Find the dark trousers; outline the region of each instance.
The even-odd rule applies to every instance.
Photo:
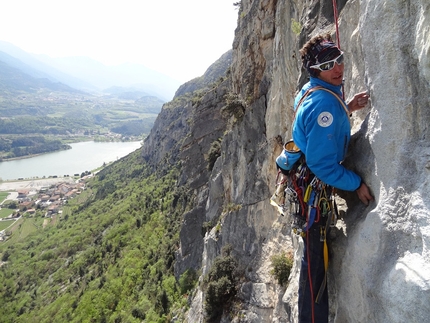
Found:
[[[298,301],[299,323],[327,323],[328,321],[329,307],[328,300],[327,285],[320,299],[319,303],[315,303],[316,298],[323,281],[325,273],[324,266],[323,242],[320,241],[320,226],[314,224],[307,233],[306,237],[303,238],[304,242],[304,253],[302,258],[299,282]],[[314,314],[314,320],[312,320],[312,311]],[[309,257],[309,264],[308,261],[308,255]]]

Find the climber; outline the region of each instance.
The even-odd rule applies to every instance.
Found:
[[[332,40],[331,35],[317,35],[306,43],[300,51],[303,65],[310,75],[310,81],[304,85],[295,100],[295,108],[300,104],[295,113],[292,133],[294,142],[304,154],[307,167],[310,173],[330,188],[329,193],[334,188],[356,192],[360,200],[366,205],[373,199],[368,187],[358,175],[344,167],[341,163],[345,156],[350,139],[350,127],[349,116],[354,111],[364,108],[368,102],[368,94],[364,92],[356,94],[346,106],[342,98],[342,89],[344,66],[344,54]],[[300,323],[306,322],[319,323],[328,322],[329,309],[328,304],[328,295],[326,285],[326,270],[328,259],[325,238],[327,234],[325,222],[328,217],[321,216],[314,223],[306,222],[308,226],[302,234],[305,248],[300,272],[298,304]],[[309,206],[310,209],[321,202]],[[316,86],[323,89],[318,91]]]

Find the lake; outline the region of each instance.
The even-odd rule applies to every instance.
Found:
[[[49,153],[29,158],[0,162],[0,178],[3,180],[12,180],[22,178],[27,179],[54,176],[62,177],[68,175],[80,174],[86,171],[91,171],[107,163],[118,160],[141,147],[141,142],[98,142],[90,141],[71,144],[72,149]]]

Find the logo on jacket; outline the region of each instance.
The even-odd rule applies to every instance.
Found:
[[[322,112],[318,117],[318,124],[322,127],[327,127],[331,125],[333,121],[333,117],[331,113],[329,112]]]

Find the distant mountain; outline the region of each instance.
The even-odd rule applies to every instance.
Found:
[[[150,95],[150,94],[144,91],[142,91],[137,88],[133,87],[126,87],[114,86],[103,90],[103,93],[111,95],[117,97],[121,99],[130,100],[136,100],[142,97]]]
[[[0,51],[3,52],[1,60],[29,75],[38,78],[46,78],[53,82],[60,82],[68,85],[74,88],[88,91],[89,90],[96,90],[95,86],[81,79],[74,77],[54,68],[50,65],[42,62],[34,57],[34,55],[28,53],[16,46],[7,42],[0,41]]]
[[[1,61],[7,64],[11,67],[15,68],[35,78],[44,78],[49,80],[53,82],[59,82],[59,80],[55,78],[51,75],[47,73],[45,73],[32,67],[18,59],[4,52],[0,51],[0,61]]]
[[[97,61],[87,57],[74,57],[52,58],[45,55],[38,55],[37,58],[43,62],[52,66],[57,69],[77,78],[85,80],[94,85],[101,90],[115,86],[128,87],[133,87],[167,101],[172,99],[176,90],[182,83],[156,71],[150,69],[142,65],[127,63],[115,66],[107,66]]]
[[[20,69],[13,67],[2,60],[4,53],[0,53],[0,90],[5,96],[8,92],[13,95],[18,93],[27,92],[35,92],[44,89],[52,91],[61,91],[73,93],[77,93],[82,92],[59,82],[54,82],[47,78],[34,77],[24,72]],[[36,77],[37,71],[33,70],[29,67],[28,71]],[[25,63],[21,65],[25,68]],[[38,76],[43,76],[42,72]],[[19,65],[19,63],[15,62]]]
[[[181,82],[161,73],[150,69],[142,65],[128,63],[115,66],[107,66],[95,60],[85,57],[75,57],[53,58],[46,55],[37,55],[28,53],[8,42],[0,41],[0,51],[10,56],[8,59],[4,58],[10,66],[14,67],[36,78],[40,77],[49,79],[54,82],[60,82],[75,88],[87,91],[100,91],[114,86],[129,87],[134,87],[144,92],[158,97],[163,100],[167,101],[172,99],[176,90],[181,84]]]

